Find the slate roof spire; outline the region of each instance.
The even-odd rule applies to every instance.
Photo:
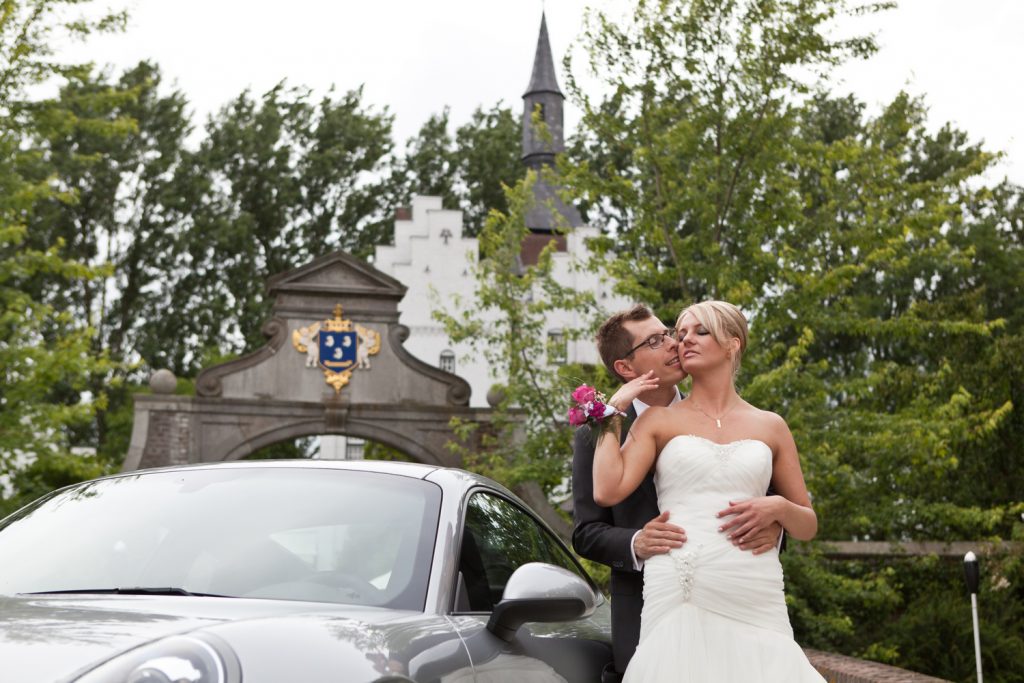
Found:
[[[530,83],[524,96],[534,93],[543,92],[550,92],[563,95],[558,85],[546,23],[546,17],[542,12],[542,18]]]
[[[525,165],[539,172],[542,168],[553,166],[556,154],[564,152],[564,95],[558,85],[545,16],[543,12],[530,82],[523,96],[524,105],[522,123],[522,160]],[[527,214],[526,220],[531,232],[549,236],[557,229],[582,225],[582,220],[575,208],[567,205],[559,198],[556,189],[540,177],[534,186],[535,204]],[[547,129],[546,134],[536,129],[531,118],[536,110]],[[524,260],[531,261],[530,256],[524,253]],[[563,220],[557,220],[555,213],[560,214]]]

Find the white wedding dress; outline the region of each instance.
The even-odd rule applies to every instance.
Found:
[[[670,512],[669,521],[684,527],[688,539],[682,548],[648,559],[645,564],[640,644],[626,671],[624,683],[825,683],[793,639],[783,593],[783,574],[776,549],[758,556],[735,547],[718,528],[726,519],[715,516],[731,502],[764,495],[772,474],[772,452],[762,441],[743,440],[721,445],[698,436],[682,435],[669,440],[657,459],[655,478],[660,510]]]

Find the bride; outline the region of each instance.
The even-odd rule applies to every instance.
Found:
[[[783,593],[783,576],[777,549],[761,554],[743,553],[737,546],[747,537],[777,521],[795,539],[810,540],[817,532],[817,521],[803,479],[795,443],[786,422],[778,415],[753,407],[738,395],[733,384],[747,340],[747,322],[735,305],[710,300],[684,309],[676,324],[681,364],[693,380],[690,397],[666,408],[651,407],[633,424],[622,447],[614,429],[600,437],[594,459],[594,499],[601,506],[612,506],[627,497],[654,467],[659,506],[675,520],[685,520],[688,541],[680,548],[646,560],[640,642],[625,675],[624,683],[691,682],[695,683],[824,682],[793,639]],[[658,385],[652,372],[626,383],[608,401],[621,411],[638,395]],[[762,496],[770,481],[778,495]]]

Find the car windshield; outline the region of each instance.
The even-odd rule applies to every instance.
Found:
[[[55,493],[0,522],[0,594],[52,592],[144,592],[319,601],[423,610],[441,499],[440,489],[435,484],[403,476],[324,468],[250,467],[218,467],[203,469],[137,473],[86,483]]]

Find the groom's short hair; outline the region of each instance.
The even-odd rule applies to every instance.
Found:
[[[596,335],[596,340],[598,351],[606,368],[621,381],[625,381],[614,368],[615,361],[622,359],[629,355],[633,344],[632,334],[624,327],[624,323],[644,321],[654,316],[650,308],[642,304],[637,304],[629,309],[616,313],[607,319],[600,327]]]

